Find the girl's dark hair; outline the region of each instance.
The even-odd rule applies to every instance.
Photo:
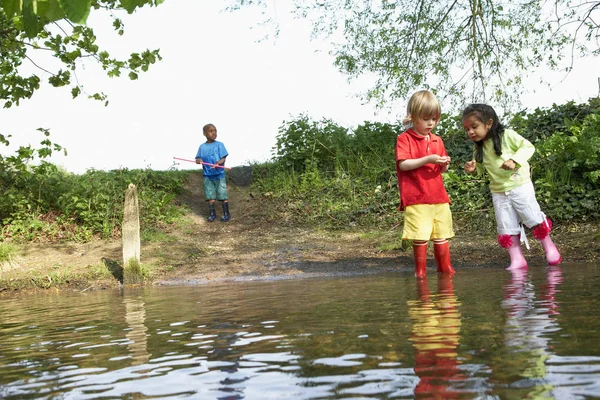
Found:
[[[469,116],[474,116],[481,122],[485,124],[490,120],[492,120],[492,125],[488,132],[488,138],[492,140],[495,152],[499,157],[502,153],[501,144],[501,139],[505,129],[505,126],[500,121],[495,111],[491,106],[484,104],[471,104],[465,108],[462,114],[463,120]],[[477,162],[483,162],[483,140],[482,140],[475,143],[475,158]]]

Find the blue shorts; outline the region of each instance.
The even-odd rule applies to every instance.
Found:
[[[223,178],[215,180],[211,180],[205,177],[203,186],[204,190],[204,195],[206,200],[228,200],[228,197],[226,185],[226,178]]]

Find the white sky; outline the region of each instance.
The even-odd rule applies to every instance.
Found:
[[[17,145],[28,144],[37,145],[43,138],[37,127],[51,128],[51,140],[67,148],[68,157],[54,156],[52,161],[72,172],[81,173],[88,169],[144,168],[165,169],[172,165],[174,157],[194,159],[198,146],[204,141],[200,127],[213,122],[218,128],[218,139],[224,143],[230,153],[227,165],[233,166],[269,160],[280,124],[303,113],[316,120],[328,118],[346,126],[354,126],[365,121],[392,122],[404,117],[404,104],[392,112],[376,112],[371,105],[363,105],[356,95],[362,88],[348,84],[345,77],[336,70],[324,44],[309,41],[310,26],[291,20],[280,9],[281,36],[275,41],[257,42],[265,31],[254,27],[258,18],[256,12],[248,10],[235,13],[220,12],[222,1],[169,0],[155,8],[143,8],[130,16],[122,14],[126,34],[120,37],[113,32],[110,19],[94,12],[87,21],[98,37],[98,43],[114,56],[126,57],[133,51],[159,48],[164,60],[154,65],[136,81],[130,81],[126,76],[116,79],[107,78],[92,62],[77,76],[88,92],[102,91],[108,95],[110,102],[108,107],[82,96],[74,101],[68,88],[57,89],[45,85],[29,100],[23,101],[20,106],[0,111],[0,133],[13,135],[10,148],[0,147],[2,154],[12,153]],[[543,72],[551,84],[549,89],[538,84],[540,73],[533,75],[528,84],[529,93],[523,96],[523,105],[529,108],[544,107],[569,101],[584,102],[598,94],[599,60],[581,60],[566,80],[562,74]],[[198,168],[195,164],[180,163],[179,169]]]

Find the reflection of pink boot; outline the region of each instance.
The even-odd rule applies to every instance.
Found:
[[[528,277],[526,268],[520,268],[516,269],[510,270],[511,274],[511,285],[516,288],[522,288],[523,285]]]
[[[561,267],[553,267],[548,269],[547,276],[547,281],[548,285],[553,287],[554,288],[558,285],[563,282]]]
[[[523,255],[520,244],[519,235],[511,235],[505,234],[498,236],[498,242],[502,247],[507,249],[511,260],[511,265],[506,269],[513,270],[523,268],[528,268],[527,263]]]
[[[549,235],[552,227],[552,223],[547,217],[546,220],[539,225],[533,229],[532,233],[535,238],[539,239],[544,249],[548,265],[552,266],[560,264],[562,260],[562,258],[558,250]]]
[[[554,266],[550,266],[548,270],[547,277],[547,284],[541,287],[542,291],[540,298],[544,301],[548,311],[548,315],[555,315],[559,314],[558,307],[558,303],[556,299],[556,295],[560,290],[556,287],[561,284],[563,280],[562,276],[562,272],[560,267]]]

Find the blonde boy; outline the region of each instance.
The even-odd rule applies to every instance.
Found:
[[[424,89],[413,94],[407,106],[407,115],[403,122],[411,127],[398,136],[395,150],[397,175],[400,194],[400,210],[405,212],[404,227],[402,238],[413,242],[413,250],[416,278],[424,278],[426,274],[427,242],[431,239],[434,243],[434,254],[438,272],[451,274],[455,272],[451,264],[448,239],[454,236],[451,211],[449,207],[450,201],[441,174],[448,169],[450,159],[441,138],[431,132],[437,125],[441,115],[441,107],[435,95]]]

